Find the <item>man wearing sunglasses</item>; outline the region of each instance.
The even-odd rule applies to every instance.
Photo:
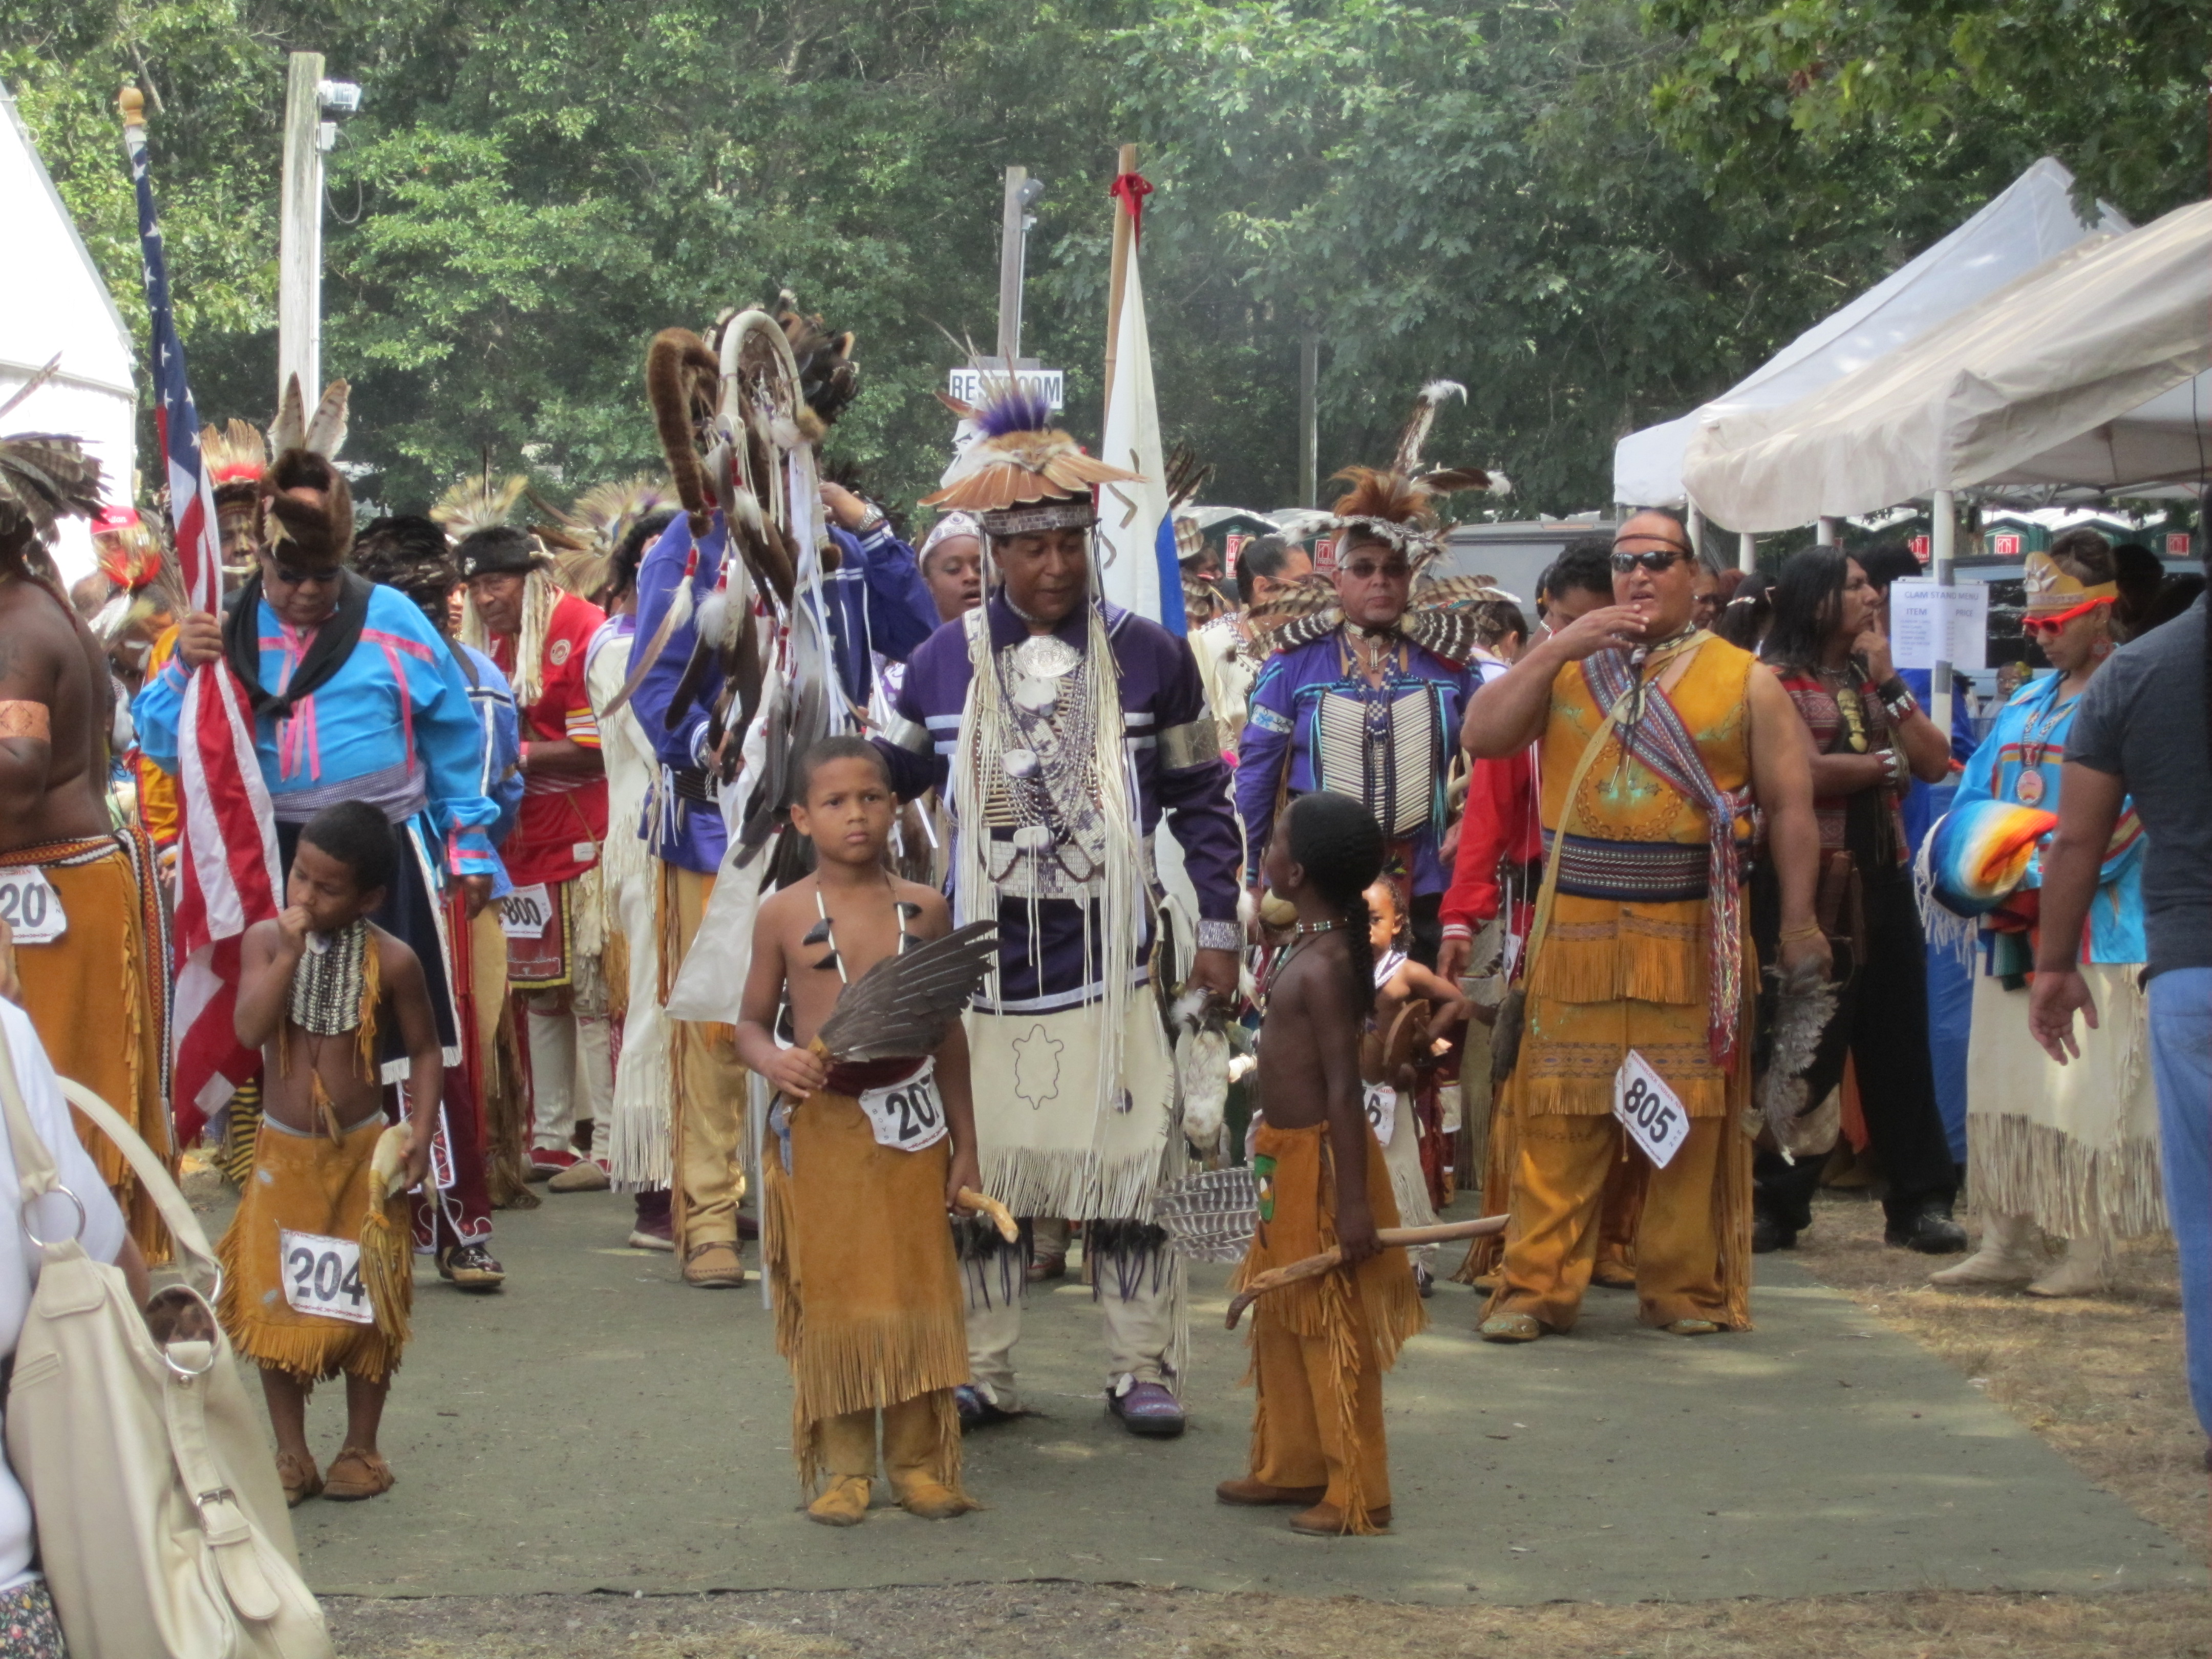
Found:
[[[303,823],[337,800],[362,800],[385,812],[397,842],[397,872],[374,921],[410,943],[432,981],[432,1000],[447,1064],[441,1127],[448,1181],[416,1206],[417,1243],[434,1249],[441,1275],[464,1289],[495,1290],[504,1273],[489,1253],[490,1224],[475,1114],[440,936],[441,893],[458,883],[472,915],[488,901],[497,862],[487,834],[500,808],[482,793],[481,732],[459,666],[415,604],[394,589],[370,584],[345,566],[354,542],[353,507],[347,482],[327,456],[302,447],[280,453],[260,483],[263,536],[255,569],[227,603],[223,617],[193,612],[180,622],[175,659],[149,681],[133,707],[143,750],[165,770],[175,773],[186,676],[204,664],[226,660],[242,684],[254,717],[254,748],[275,818],[279,854],[288,869]],[[404,1051],[384,1055],[386,1081],[404,1079]]]
[[[1655,1155],[1635,1248],[1640,1320],[1681,1335],[1748,1328],[1752,1143],[1736,1124],[1748,1096],[1756,971],[1743,899],[1753,809],[1763,815],[1782,894],[1781,968],[1826,967],[1829,951],[1812,905],[1819,840],[1802,731],[1786,692],[1751,656],[1693,625],[1697,565],[1684,526],[1672,514],[1648,511],[1630,518],[1613,539],[1613,599],[1533,647],[1470,703],[1462,735],[1474,756],[1501,758],[1536,743],[1547,860],[1522,972],[1497,1029],[1512,1066],[1503,1104],[1517,1127],[1505,1253],[1481,1334],[1488,1341],[1523,1342],[1572,1327],[1594,1267],[1607,1173],[1628,1151],[1614,1114],[1629,1078],[1656,1073],[1659,1089],[1635,1081],[1635,1100],[1657,1100],[1673,1125],[1663,1164]]]

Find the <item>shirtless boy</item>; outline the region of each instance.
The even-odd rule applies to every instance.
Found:
[[[1249,1475],[1217,1486],[1218,1501],[1237,1505],[1297,1505],[1290,1528],[1309,1534],[1376,1534],[1392,1520],[1379,1380],[1404,1340],[1427,1322],[1405,1250],[1379,1245],[1377,1230],[1399,1224],[1382,1151],[1364,1112],[1358,1052],[1362,1023],[1375,1007],[1375,975],[1364,891],[1380,872],[1384,850],[1381,829],[1362,802],[1320,792],[1297,798],[1279,821],[1261,866],[1270,892],[1297,907],[1296,941],[1273,975],[1259,1040],[1257,1079],[1262,1117],[1253,1146],[1260,1214],[1255,1241],[1231,1284],[1239,1288],[1263,1272],[1342,1247],[1342,1267],[1263,1296],[1255,1305],[1251,1338],[1256,1401]]]
[[[246,930],[234,1024],[240,1042],[264,1049],[264,1112],[239,1208],[218,1249],[225,1274],[219,1312],[235,1346],[259,1364],[287,1500],[367,1498],[390,1490],[394,1476],[377,1449],[377,1431],[402,1340],[386,1328],[404,1323],[409,1267],[395,1273],[398,1310],[377,1310],[361,1272],[364,1231],[388,1199],[371,1161],[386,1127],[375,1038],[380,1022],[396,1018],[410,1061],[402,1191],[424,1180],[444,1073],[442,1054],[422,967],[412,949],[367,919],[381,903],[398,855],[393,829],[377,808],[347,801],[322,811],[302,828],[282,915]],[[325,1480],[318,1472],[306,1440],[305,1404],[314,1382],[343,1371],[347,1375],[348,1437]],[[404,1242],[412,1237],[403,1209],[389,1222]]]
[[[927,1519],[951,1518],[973,1506],[960,1486],[960,1426],[951,1390],[969,1380],[963,1293],[946,1217],[963,1188],[980,1188],[965,1036],[957,1021],[931,1059],[832,1066],[810,1046],[845,989],[886,957],[951,930],[943,895],[891,873],[885,857],[896,805],[884,762],[871,743],[848,736],[817,742],[799,762],[790,817],[816,848],[816,872],[762,902],[737,1036],[738,1057],[781,1091],[764,1177],[763,1253],[777,1309],[777,1343],[793,1373],[793,1449],[808,1504],[809,1518],[834,1526],[865,1520],[877,1466],[877,1413],[882,1413],[883,1465],[901,1506]]]

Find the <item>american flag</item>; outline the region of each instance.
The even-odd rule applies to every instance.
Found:
[[[259,1055],[236,1040],[234,1020],[241,934],[252,922],[275,916],[283,889],[270,798],[254,754],[252,724],[243,687],[227,664],[216,661],[191,673],[179,719],[180,842],[174,936],[178,959],[173,1108],[180,1146],[196,1139],[209,1116],[259,1071]],[[137,193],[160,442],[164,456],[178,557],[190,610],[220,614],[222,599],[222,548],[212,488],[199,452],[200,425],[189,387],[184,349],[175,330],[143,125],[125,127],[125,144]]]

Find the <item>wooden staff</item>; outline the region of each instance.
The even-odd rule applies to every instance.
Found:
[[[1102,425],[1110,404],[1117,365],[1118,331],[1134,233],[1134,224],[1126,203],[1117,198],[1115,202],[1109,285],[1109,307],[1103,367],[1103,403],[1102,406]],[[1117,175],[1136,173],[1138,148],[1134,143],[1120,146]]]
[[[1333,1247],[1329,1250],[1259,1274],[1232,1297],[1228,1309],[1224,1328],[1236,1330],[1246,1309],[1261,1295],[1319,1275],[1342,1264],[1342,1247]],[[1415,1246],[1499,1234],[1504,1231],[1509,1218],[1502,1215],[1421,1227],[1378,1230],[1376,1237],[1384,1248]]]

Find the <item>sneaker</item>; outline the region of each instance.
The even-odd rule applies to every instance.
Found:
[[[440,1277],[463,1291],[483,1292],[499,1290],[504,1283],[504,1270],[481,1242],[440,1248],[435,1258]]]
[[[1025,1268],[1025,1276],[1028,1282],[1035,1284],[1059,1280],[1066,1275],[1066,1255],[1062,1254],[1047,1256],[1040,1255],[1033,1259]]]
[[[1187,1419],[1178,1400],[1163,1383],[1140,1381],[1126,1375],[1108,1392],[1106,1403],[1108,1413],[1118,1419],[1132,1434],[1146,1437],[1173,1437],[1180,1436],[1187,1426]]]
[[[656,1217],[638,1216],[626,1242],[628,1247],[635,1249],[672,1253],[675,1248],[671,1218],[665,1213]]]
[[[611,1179],[605,1164],[593,1158],[582,1158],[575,1160],[566,1169],[552,1174],[546,1182],[548,1191],[560,1193],[605,1191],[611,1188]]]
[[[1964,1230],[1948,1214],[1948,1203],[1932,1200],[1905,1220],[1892,1219],[1885,1231],[1885,1244],[1893,1248],[1902,1248],[1929,1255],[1963,1254],[1969,1247],[1969,1239]]]
[[[1019,1414],[1002,1409],[980,1388],[973,1384],[956,1385],[953,1396],[963,1432],[1012,1421]]]
[[[579,1160],[577,1154],[566,1147],[540,1147],[533,1149],[529,1155],[527,1178],[532,1182],[542,1182],[574,1166]]]

